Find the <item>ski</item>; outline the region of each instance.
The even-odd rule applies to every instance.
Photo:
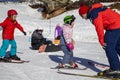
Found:
[[[101,76],[93,75],[81,74],[77,73],[79,74],[76,73],[72,73],[60,71],[57,71],[57,73],[62,74],[68,75],[79,76],[85,77],[96,78],[106,79],[113,80],[120,80],[120,78],[113,78],[112,76],[110,77]]]
[[[88,68],[78,68],[80,67],[76,68],[62,68],[52,67],[49,69],[58,69],[58,71],[63,69],[70,70],[86,70]]]
[[[29,63],[31,61],[21,60],[12,60],[8,61],[0,61],[0,63]]]
[[[11,60],[12,63],[27,63],[31,61],[23,60]]]
[[[79,66],[75,68],[70,66],[62,67],[61,68],[59,64],[58,66],[49,68],[51,69],[55,69],[62,70],[63,69],[72,70],[70,69],[75,70],[86,70],[88,68],[86,67],[79,67]]]
[[[52,67],[49,69],[56,69],[60,70],[64,69],[71,70],[86,70],[88,68],[84,67],[83,68],[79,67],[75,68],[71,67],[63,67],[55,66],[57,67]]]
[[[107,65],[99,64],[92,62],[88,61],[88,64],[92,66],[97,67],[109,69],[109,66]]]

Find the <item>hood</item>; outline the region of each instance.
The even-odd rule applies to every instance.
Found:
[[[103,6],[102,4],[98,3],[97,4],[93,4],[91,8],[90,7],[90,11],[96,8],[99,8]]]

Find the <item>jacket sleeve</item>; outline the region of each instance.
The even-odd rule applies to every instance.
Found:
[[[24,30],[22,26],[17,22],[16,23],[16,27],[22,32],[24,32]]]
[[[97,18],[93,21],[93,23],[95,26],[98,37],[99,41],[102,46],[104,45],[104,28],[103,24],[102,15],[99,14]]]
[[[5,27],[6,25],[6,21],[5,21],[1,23],[0,24],[1,27]]]
[[[66,27],[64,27],[63,30],[63,34],[66,44],[73,42],[72,41],[72,31],[69,31],[71,30]]]

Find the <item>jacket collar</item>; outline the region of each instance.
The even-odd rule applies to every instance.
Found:
[[[90,7],[89,12],[94,9],[98,8],[103,7],[103,5],[99,3],[95,4],[93,4],[91,8]]]
[[[14,22],[11,18],[7,17],[7,21],[8,20],[14,23],[14,24],[18,21],[15,20]]]

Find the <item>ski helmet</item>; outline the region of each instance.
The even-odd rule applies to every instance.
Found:
[[[82,3],[79,9],[79,15],[82,16],[82,15],[87,13],[89,8],[87,8],[89,7],[83,4]]]
[[[9,9],[7,15],[9,16],[13,15],[17,15],[18,14],[16,10],[12,9],[10,11]]]
[[[76,19],[74,15],[68,15],[64,17],[64,23],[66,24],[70,24]]]

